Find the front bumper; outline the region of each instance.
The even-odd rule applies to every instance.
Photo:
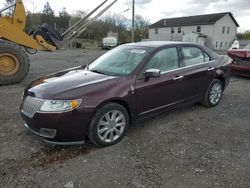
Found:
[[[25,127],[35,134],[43,138],[47,142],[53,144],[69,145],[76,144],[83,144],[85,140],[89,125],[93,116],[94,110],[90,109],[78,109],[70,112],[58,113],[37,113],[31,118],[27,116],[21,112],[21,115],[25,123]]]
[[[39,130],[36,130],[29,126],[25,123],[24,122],[24,126],[30,131],[38,136],[43,137],[45,139],[44,140],[44,141],[50,144],[61,145],[82,145],[86,142],[83,140],[83,141],[67,142],[60,142],[48,140],[46,139],[44,137],[46,137],[48,138],[48,136],[40,133]]]
[[[54,129],[43,129],[45,128],[36,129],[27,125],[28,124],[24,123],[24,126],[32,132],[37,135],[44,138],[51,138],[51,139],[55,138],[56,134],[57,131]]]

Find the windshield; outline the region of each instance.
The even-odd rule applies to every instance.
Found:
[[[114,76],[125,76],[131,74],[149,52],[149,49],[138,48],[128,47],[119,47],[112,50],[99,58],[89,65],[88,69],[93,72],[97,72],[97,73],[109,75]]]

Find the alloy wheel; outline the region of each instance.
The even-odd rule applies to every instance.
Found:
[[[126,120],[125,116],[121,111],[117,110],[113,110],[104,114],[100,120],[97,127],[97,134],[101,141],[105,142],[106,143],[110,143],[115,141],[120,138],[120,137],[123,133],[125,129],[126,124]]]
[[[222,85],[220,83],[216,82],[211,88],[209,94],[209,100],[212,105],[215,105],[219,102],[222,95]]]

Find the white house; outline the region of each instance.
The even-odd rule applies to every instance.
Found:
[[[206,40],[204,41],[205,45],[210,47],[216,50],[226,50],[230,48],[233,42],[236,38],[237,28],[239,25],[233,16],[229,11],[224,13],[211,14],[194,16],[184,17],[175,18],[163,19],[149,26],[149,40],[154,41],[186,41],[191,37],[196,36],[191,33],[199,33],[197,40],[205,40],[198,37],[202,36],[206,36]],[[189,42],[194,42],[193,40]],[[203,41],[197,42],[199,43]]]
[[[189,33],[182,36],[182,40],[183,42],[187,42],[196,43],[204,46],[207,40],[208,36],[206,35],[200,34],[202,33],[193,32],[191,33]]]

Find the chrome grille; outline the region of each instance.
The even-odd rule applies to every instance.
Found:
[[[35,115],[40,108],[44,101],[43,99],[40,99],[29,96],[27,96],[24,101],[22,105],[22,113],[27,116],[31,118]]]

